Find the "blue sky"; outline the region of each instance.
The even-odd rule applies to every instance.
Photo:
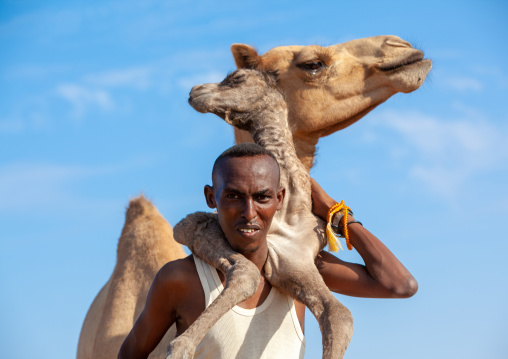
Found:
[[[88,307],[113,270],[117,243],[129,198],[144,192],[173,225],[189,212],[207,209],[202,194],[203,185],[210,182],[211,165],[216,156],[233,143],[232,129],[213,116],[196,113],[187,103],[188,90],[196,84],[220,80],[235,67],[228,48],[233,43],[248,43],[263,52],[278,45],[309,44],[330,45],[362,37],[393,34],[411,42],[433,59],[434,67],[424,86],[412,94],[397,94],[353,126],[319,141],[318,165],[310,172],[335,199],[343,199],[354,209],[356,217],[391,248],[419,280],[419,293],[409,300],[379,300],[338,297],[354,313],[355,333],[345,358],[507,358],[508,346],[505,339],[508,319],[505,257],[508,249],[504,225],[508,216],[508,116],[505,108],[508,91],[507,61],[508,7],[503,1],[352,2],[326,1],[317,3],[289,1],[251,3],[190,1],[171,2],[141,1],[0,1],[0,295],[0,358],[72,358],[75,354],[81,325]],[[320,337],[314,318],[308,315],[306,333],[308,358],[320,358]],[[359,261],[354,252],[340,252],[341,259]]]

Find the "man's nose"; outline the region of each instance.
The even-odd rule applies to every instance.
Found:
[[[257,214],[253,200],[249,198],[247,198],[244,203],[242,214],[242,218],[243,217],[248,221],[250,221],[257,217]]]

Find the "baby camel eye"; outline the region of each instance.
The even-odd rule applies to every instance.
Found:
[[[234,87],[244,81],[244,75],[237,75],[239,76],[229,77],[228,77],[220,83],[221,86],[225,86]]]

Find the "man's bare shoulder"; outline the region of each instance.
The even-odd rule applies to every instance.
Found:
[[[178,332],[181,333],[186,330],[205,308],[205,295],[192,255],[185,258],[166,263],[159,271],[152,286],[152,290],[157,293],[158,302],[167,307],[169,313],[174,313],[177,323]]]
[[[191,255],[184,258],[172,261],[165,264],[158,272],[156,278],[158,285],[169,286],[173,289],[183,289],[188,288],[190,283],[199,283],[199,278],[193,257]]]

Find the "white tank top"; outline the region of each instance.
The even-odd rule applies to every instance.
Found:
[[[252,309],[246,309],[236,306],[220,319],[210,330],[196,349],[194,359],[272,359],[276,358],[299,359],[304,358],[305,346],[305,340],[296,313],[293,299],[272,287],[268,296],[260,306]],[[210,305],[223,290],[223,286],[215,268],[194,256],[194,260],[205,295],[206,308]]]

